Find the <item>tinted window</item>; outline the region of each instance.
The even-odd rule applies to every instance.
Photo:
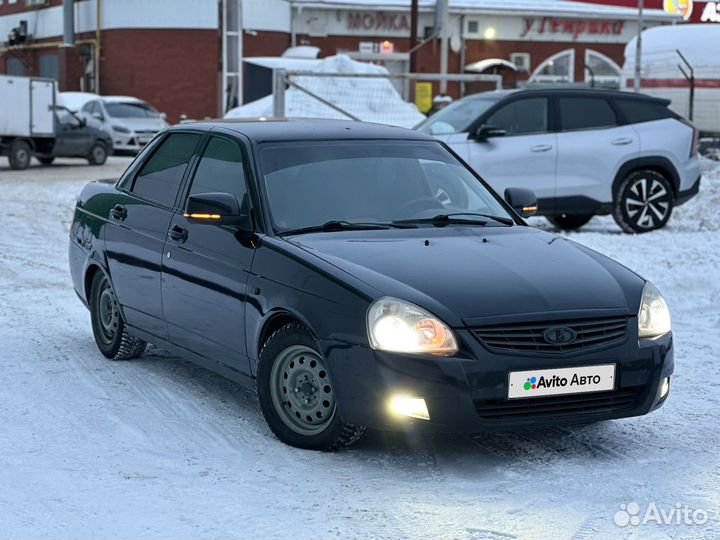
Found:
[[[506,135],[518,135],[547,132],[547,116],[548,102],[547,98],[532,98],[512,102],[495,112],[486,120],[485,124],[490,126],[506,130]]]
[[[242,154],[238,144],[228,139],[213,137],[207,147],[196,171],[190,192],[191,195],[195,194],[213,192],[221,192],[230,193],[236,196],[238,202],[242,204],[246,188]]]
[[[617,121],[615,113],[607,100],[599,98],[560,98],[559,102],[561,125],[561,129],[565,131],[599,128],[617,125]]]
[[[639,123],[674,117],[672,113],[665,105],[658,103],[649,101],[628,99],[617,99],[615,102],[622,115],[630,123]]]
[[[487,189],[463,166],[439,144],[419,142],[408,144],[388,142],[347,141],[340,143],[289,143],[264,147],[261,152],[263,179],[274,224],[280,232],[298,228],[321,225],[330,220],[383,223],[399,219],[430,217],[447,212],[480,212],[508,217],[507,213]]]
[[[178,133],[169,135],[160,145],[157,150],[142,167],[135,181],[132,191],[142,197],[167,206],[173,206],[185,170],[201,137],[200,134]]]

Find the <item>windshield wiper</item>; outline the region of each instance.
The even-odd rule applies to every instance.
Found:
[[[279,236],[287,236],[307,233],[318,232],[350,231],[357,230],[377,230],[388,229],[395,226],[393,224],[389,224],[366,222],[352,222],[341,220],[331,220],[321,225],[311,226],[293,229],[281,232]]]
[[[485,226],[488,220],[476,218],[487,218],[508,226],[514,225],[514,221],[509,218],[482,213],[466,212],[457,212],[453,213],[439,214],[433,217],[427,218],[415,218],[395,220],[391,223],[396,224],[415,224],[428,223],[437,226],[441,226],[452,223],[459,224],[467,224]],[[459,216],[471,216],[469,219]]]

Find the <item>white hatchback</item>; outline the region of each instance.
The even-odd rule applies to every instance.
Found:
[[[670,217],[673,207],[682,204],[698,193],[701,175],[698,153],[698,131],[693,125],[669,109],[669,101],[633,93],[590,89],[548,88],[481,93],[461,99],[426,119],[415,128],[442,140],[500,193],[509,187],[524,187],[535,191],[539,201],[539,213],[561,229],[576,229],[587,223],[594,215],[611,213],[620,227],[628,233],[643,233],[663,227]]]

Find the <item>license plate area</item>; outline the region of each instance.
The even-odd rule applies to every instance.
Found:
[[[602,364],[597,365],[567,368],[533,370],[510,372],[508,378],[508,399],[532,398],[539,397],[611,391],[616,388],[616,364]]]

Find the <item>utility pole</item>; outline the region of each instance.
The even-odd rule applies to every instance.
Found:
[[[644,0],[638,0],[638,27],[636,41],[635,61],[634,78],[634,92],[640,92],[641,88],[642,40]]]
[[[410,33],[410,48],[409,69],[410,73],[416,72],[416,53],[415,48],[417,44],[418,16],[418,0],[411,0],[411,10]]]

